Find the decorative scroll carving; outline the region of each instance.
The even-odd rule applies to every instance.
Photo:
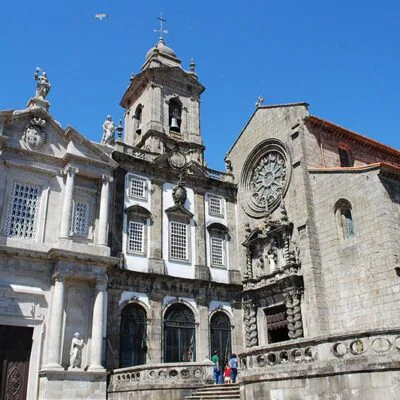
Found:
[[[250,301],[243,304],[244,315],[243,318],[245,326],[245,339],[246,347],[250,347],[257,346],[258,344],[257,320],[256,315],[257,311],[256,307],[253,302]]]
[[[295,339],[303,336],[303,330],[301,308],[301,292],[295,289],[284,293],[286,304],[287,311],[288,331],[289,329],[288,335],[291,339]]]

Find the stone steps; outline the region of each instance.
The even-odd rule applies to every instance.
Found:
[[[240,399],[240,390],[238,384],[222,384],[220,385],[208,385],[203,388],[197,390],[190,395],[185,397],[185,400],[236,400]]]

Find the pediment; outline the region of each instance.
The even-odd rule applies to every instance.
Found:
[[[72,127],[63,128],[60,123],[53,118],[48,112],[40,108],[34,108],[18,111],[8,112],[0,112],[0,118],[5,120],[2,129],[2,147],[15,152],[32,153],[32,156],[38,156],[43,155],[65,160],[77,159],[83,162],[98,163],[102,165],[108,164],[112,167],[117,165],[107,153],[87,139]]]

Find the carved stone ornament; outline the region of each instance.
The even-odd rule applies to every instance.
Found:
[[[35,150],[40,148],[46,141],[46,133],[42,129],[46,124],[45,120],[38,117],[34,117],[30,122],[25,131],[23,136],[23,140],[28,148]]]
[[[178,183],[173,189],[172,195],[175,205],[179,205],[184,206],[185,200],[186,202],[187,194],[186,190],[182,185],[182,181],[180,176]]]
[[[280,203],[287,189],[291,172],[289,156],[283,143],[276,139],[267,139],[258,146],[249,156],[245,163],[241,179],[240,192],[242,205],[246,213],[251,216],[257,218],[261,218],[267,213],[271,213]]]
[[[175,169],[179,169],[179,170],[185,167],[186,163],[186,157],[181,153],[177,151],[173,151],[168,157],[168,162],[171,167]]]
[[[249,301],[250,302],[243,303],[243,319],[245,327],[245,341],[246,347],[250,347],[257,346],[258,344],[257,318],[257,309],[253,302]]]

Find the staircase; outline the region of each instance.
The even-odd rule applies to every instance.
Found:
[[[203,388],[198,389],[190,395],[185,397],[185,400],[240,400],[240,390],[238,384],[221,384],[217,385],[207,385]]]

